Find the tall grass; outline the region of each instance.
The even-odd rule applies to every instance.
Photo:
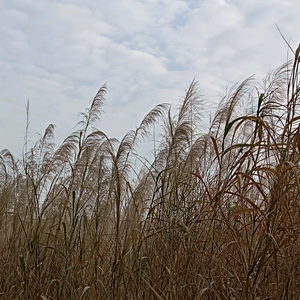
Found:
[[[159,299],[300,299],[300,243],[299,154],[300,148],[299,81],[300,46],[295,52],[294,59],[273,72],[258,86],[251,77],[232,87],[222,99],[206,132],[201,124],[201,97],[197,81],[192,81],[176,114],[172,116],[170,105],[160,104],[147,114],[137,129],[127,133],[121,141],[107,137],[103,132],[93,127],[101,116],[107,90],[105,85],[101,87],[74,131],[58,147],[54,147],[54,125],[50,124],[43,135],[29,150],[26,133],[24,152],[21,159],[17,159],[7,150],[1,150],[0,157],[0,299]],[[134,162],[138,157],[138,145],[141,140],[150,137],[154,124],[162,126],[160,140],[151,162],[144,160],[142,169],[137,173]]]

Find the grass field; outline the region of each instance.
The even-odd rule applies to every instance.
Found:
[[[201,99],[197,81],[192,81],[176,114],[172,116],[169,104],[160,104],[149,112],[136,130],[128,132],[120,142],[92,126],[99,120],[105,102],[106,86],[102,86],[74,130],[59,147],[54,147],[54,125],[50,125],[34,145],[29,147],[26,130],[23,156],[18,160],[7,150],[1,150],[0,159],[0,299],[44,300],[49,299],[164,299],[300,299],[300,199],[299,195],[300,121],[299,47],[294,54],[294,59],[268,75],[260,85],[250,78],[235,86],[224,96],[212,118],[208,129],[205,133],[201,124]],[[138,157],[138,144],[143,139],[152,138],[153,126],[162,127],[153,155],[153,161],[143,160],[143,168],[137,173],[134,162]]]

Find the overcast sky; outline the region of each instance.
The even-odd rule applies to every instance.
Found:
[[[56,124],[56,142],[61,142],[78,120],[78,113],[84,111],[99,88],[106,82],[108,88],[106,113],[98,127],[112,137],[120,138],[128,131],[136,127],[147,112],[157,104],[163,102],[178,103],[178,97],[183,96],[184,90],[194,77],[198,80],[207,101],[216,101],[219,92],[224,92],[227,84],[231,85],[254,74],[258,81],[271,71],[287,61],[287,46],[276,28],[275,22],[295,50],[300,40],[300,1],[276,0],[115,0],[0,0],[0,150],[8,148],[15,154],[21,154],[25,124],[25,104],[30,99],[31,135],[34,140],[37,132],[42,133],[49,123]]]

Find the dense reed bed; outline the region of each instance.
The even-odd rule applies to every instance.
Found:
[[[268,75],[262,84],[256,84],[251,77],[231,88],[222,99],[206,131],[201,123],[201,97],[196,80],[191,83],[176,114],[172,116],[170,105],[160,104],[149,112],[136,130],[128,132],[121,141],[107,137],[102,131],[93,127],[99,119],[105,102],[106,86],[102,86],[74,130],[58,148],[54,146],[54,125],[50,125],[34,145],[29,147],[26,133],[23,155],[18,160],[7,150],[1,150],[0,158],[0,299],[44,299],[158,299],[300,299],[300,241],[299,154],[300,148],[299,81],[300,46],[294,54],[294,59]],[[159,140],[155,145],[151,161],[143,159],[138,155],[138,143],[147,138]],[[161,136],[150,137],[154,127],[160,128]],[[135,159],[143,161],[143,167],[137,172]]]

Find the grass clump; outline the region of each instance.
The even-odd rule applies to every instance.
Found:
[[[201,98],[197,81],[192,81],[177,113],[174,117],[168,104],[160,104],[148,113],[137,129],[127,133],[121,141],[110,138],[93,126],[100,118],[107,90],[105,85],[101,87],[76,128],[57,149],[54,145],[54,125],[49,125],[42,137],[28,150],[26,139],[22,159],[16,159],[7,149],[0,152],[0,299],[159,299],[300,299],[300,251],[299,174],[300,146],[299,85],[298,68],[300,59],[298,47],[294,59],[268,75],[261,85],[255,86],[251,77],[233,87],[222,99],[206,132],[201,131]],[[162,125],[162,134],[152,162],[145,160],[140,171],[136,172],[134,162],[138,156],[137,147],[140,140],[148,137],[154,124]]]

